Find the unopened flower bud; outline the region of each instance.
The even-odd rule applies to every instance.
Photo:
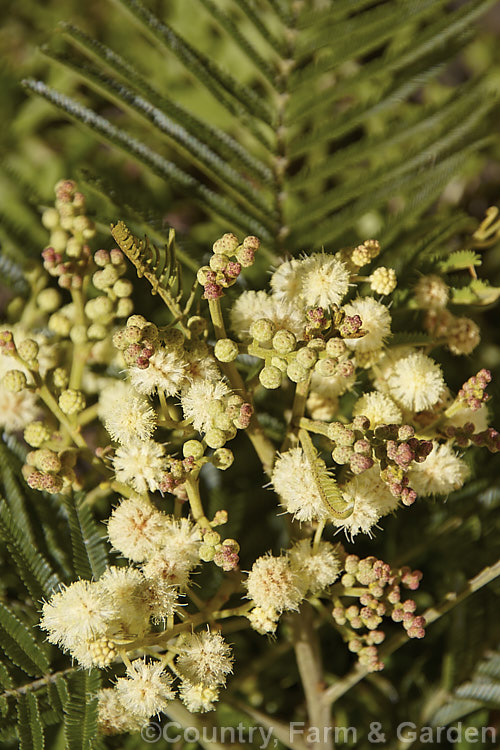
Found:
[[[32,339],[26,339],[19,343],[17,347],[18,353],[21,358],[28,362],[36,360],[39,351],[39,347],[36,341]]]
[[[9,391],[16,393],[20,392],[26,388],[27,384],[27,379],[25,373],[19,370],[9,370],[4,376],[2,380],[2,385]]]
[[[282,380],[282,374],[280,370],[276,367],[271,365],[263,368],[259,374],[259,380],[262,385],[267,389],[276,389],[280,387]]]
[[[215,357],[222,362],[231,362],[235,360],[239,352],[238,345],[230,339],[226,338],[225,339],[221,339],[216,342],[214,350]]]
[[[207,431],[205,436],[205,440],[207,444],[210,448],[216,449],[221,448],[225,445],[227,438],[225,433],[222,429],[214,428]]]
[[[291,331],[284,330],[277,331],[272,340],[272,345],[274,350],[280,354],[286,354],[291,352],[295,349],[296,345],[296,339],[293,333],[289,332]]]
[[[64,390],[59,397],[59,406],[64,414],[71,415],[81,412],[85,407],[85,397],[83,392],[72,389]]]
[[[259,343],[263,344],[271,341],[275,332],[275,327],[271,320],[270,320],[264,318],[254,321],[250,327],[250,336]]]
[[[234,456],[231,450],[227,448],[220,448],[215,451],[211,458],[211,463],[217,468],[221,470],[225,470],[229,468],[232,464],[234,460]]]

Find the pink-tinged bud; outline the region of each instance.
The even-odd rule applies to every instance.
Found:
[[[226,266],[225,271],[225,275],[229,278],[227,279],[233,280],[237,278],[241,272],[241,268],[242,268],[240,263],[234,261],[230,261]]]
[[[238,262],[240,263],[242,267],[250,267],[254,263],[255,257],[255,252],[253,248],[249,247],[241,246],[236,252],[236,257]]]
[[[112,265],[120,265],[124,260],[124,256],[122,252],[117,248],[113,248],[110,252],[110,258]]]
[[[402,503],[406,506],[410,506],[414,503],[417,498],[417,493],[412,489],[408,487],[404,487],[401,493],[401,499]]]
[[[99,249],[94,255],[94,260],[97,266],[102,267],[107,266],[110,262],[110,254],[107,250],[103,249]]]
[[[243,247],[247,248],[252,249],[254,253],[259,249],[260,245],[260,240],[255,236],[248,236],[244,238],[243,243]]]
[[[215,283],[210,282],[204,285],[204,293],[203,297],[208,300],[215,300],[221,298],[223,295],[223,290],[220,285]]]
[[[362,415],[357,415],[359,416],[354,417],[352,422],[352,426],[354,430],[364,432],[369,429],[370,425],[370,421],[367,417]]]
[[[361,333],[362,323],[361,319],[359,315],[352,316],[346,316],[340,325],[338,330],[343,338],[351,338]]]
[[[351,456],[349,461],[351,470],[353,474],[358,475],[369,469],[374,465],[374,461],[371,457],[357,453],[353,453]]]
[[[76,289],[81,289],[83,285],[83,277],[79,274],[75,274],[70,278],[72,279],[71,284],[71,288]]]
[[[350,377],[354,374],[355,368],[353,362],[350,360],[346,360],[339,363],[337,370],[339,375],[346,378]]]
[[[392,604],[396,604],[400,602],[401,595],[400,592],[399,586],[395,585],[388,594],[387,597],[388,601]]]
[[[136,359],[135,364],[138,368],[143,370],[148,368],[149,366],[149,361],[148,357],[140,356]]]
[[[72,286],[72,279],[71,275],[67,274],[63,274],[59,276],[58,283],[59,286],[64,289],[70,289]]]
[[[398,432],[398,439],[401,441],[406,441],[414,437],[415,433],[414,428],[410,425],[400,425]]]

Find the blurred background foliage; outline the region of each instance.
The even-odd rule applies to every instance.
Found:
[[[173,225],[190,274],[222,231],[261,233],[266,250],[245,281],[253,287],[265,284],[270,258],[323,246],[329,252],[372,236],[381,239],[387,263],[396,266],[402,285],[414,283],[419,271],[432,272],[434,259],[464,245],[490,205],[500,201],[499,91],[500,87],[500,4],[491,2],[316,0],[305,3],[282,0],[148,0],[146,7],[204,54],[201,70],[185,65],[125,9],[128,2],[59,0],[2,0],[0,91],[0,238],[3,258],[28,269],[49,239],[39,220],[42,209],[52,204],[54,182],[64,177],[75,178],[86,193],[106,246],[111,246],[108,224],[125,218],[139,235],[147,232],[159,244]],[[481,664],[498,641],[498,587],[490,586],[429,628],[425,641],[408,644],[391,659],[384,673],[372,675],[343,697],[333,712],[338,725],[367,727],[368,721],[430,721],[444,707],[454,705],[453,719],[466,715],[472,726],[494,721],[500,703],[497,671]],[[494,458],[474,449],[470,453],[473,481],[446,501],[422,502],[386,520],[383,533],[345,545],[361,556],[371,554],[424,570],[419,605],[428,607],[492,562],[498,551],[500,484]],[[229,701],[219,707],[219,721],[249,721],[237,706],[242,703],[285,720],[301,720],[302,694],[286,638],[278,645],[252,633],[232,633],[239,673],[229,685]],[[243,570],[260,554],[286,541],[259,467],[243,436],[233,443],[239,459],[223,477],[207,476],[205,490],[212,509],[228,507],[231,518],[230,536],[242,537]],[[182,179],[155,170],[85,127],[71,120],[46,88],[35,97],[20,85],[23,78],[35,80],[83,105],[182,170]],[[492,303],[465,307],[482,326],[482,344],[471,358],[440,357],[451,386],[455,389],[482,364],[494,370],[492,410],[497,428],[500,422],[500,357],[497,313]],[[124,103],[141,85],[116,74],[99,59],[107,47],[126,59],[148,87],[143,96],[170,117],[168,136]],[[354,660],[327,625],[320,630],[327,673],[346,673]],[[22,610],[27,607],[7,557],[2,558],[2,597]],[[233,75],[238,87],[226,96],[225,86],[199,85],[208,59]],[[498,243],[483,253],[479,275],[500,287],[500,256]],[[469,686],[468,704],[453,691],[484,669],[496,685],[486,697]],[[284,401],[262,404],[266,429],[280,433]],[[156,305],[144,283],[138,285],[137,310],[155,317]],[[193,132],[214,135],[217,148],[190,147]],[[109,747],[142,748],[139,738],[106,740]],[[4,281],[13,293],[15,271],[3,268]],[[54,733],[46,746],[63,748],[64,735]],[[54,669],[67,667],[65,656],[54,654]],[[456,277],[457,286],[468,283],[466,272]],[[295,51],[295,69],[289,63],[291,45]],[[223,168],[214,156],[219,148]],[[104,519],[109,508],[97,508]]]

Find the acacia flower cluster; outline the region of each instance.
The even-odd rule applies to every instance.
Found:
[[[470,352],[479,341],[478,325],[451,312],[449,286],[438,273],[420,277],[407,303],[393,296],[398,284],[394,269],[376,265],[381,249],[376,239],[334,252],[317,252],[275,262],[268,289],[241,290],[240,275],[258,259],[259,239],[226,234],[214,243],[208,264],[197,272],[197,289],[184,304],[160,275],[151,274],[152,261],[129,231],[113,232],[119,247],[91,248],[97,234],[77,185],[67,179],[56,186],[56,204],[41,217],[51,236],[33,277],[33,298],[0,334],[0,423],[4,430],[22,435],[27,447],[22,476],[32,489],[49,494],[64,508],[98,502],[109,511],[103,530],[115,561],[90,581],[83,577],[60,586],[41,606],[40,628],[82,669],[101,668],[106,682],[99,695],[99,721],[103,733],[134,732],[177,699],[191,712],[212,711],[236,668],[224,627],[232,617],[263,635],[279,636],[280,622],[301,618],[309,605],[329,610],[329,622],[367,670],[384,666],[377,647],[384,641],[383,617],[402,624],[409,638],[423,638],[425,623],[413,599],[402,600],[402,589],[417,590],[422,574],[370,557],[361,560],[351,550],[361,536],[382,532],[385,517],[434,495],[442,499],[463,486],[471,472],[464,450],[470,446],[500,450],[499,434],[488,424],[488,370],[469,378],[454,397],[447,383],[439,348],[445,345],[454,356]],[[281,545],[261,552],[240,571],[240,555],[249,556],[244,533],[238,540],[221,532],[234,513],[229,497],[209,512],[206,494],[221,485],[220,471],[243,466],[233,451],[246,437],[251,441],[268,483],[269,510],[281,525]],[[166,304],[171,318],[134,311],[130,259]],[[401,337],[401,321],[407,311],[420,312],[426,335]],[[243,490],[249,507],[254,501],[251,486]],[[344,535],[346,547],[332,541],[335,533]],[[194,316],[190,311],[195,297],[199,306]]]

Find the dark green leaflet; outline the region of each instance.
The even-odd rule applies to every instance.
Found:
[[[332,516],[337,519],[344,519],[349,517],[352,513],[354,508],[353,504],[347,505],[343,498],[340,490],[334,478],[329,471],[325,463],[319,456],[306,430],[299,430],[299,440],[312,475],[314,482],[323,502],[327,505]]]

